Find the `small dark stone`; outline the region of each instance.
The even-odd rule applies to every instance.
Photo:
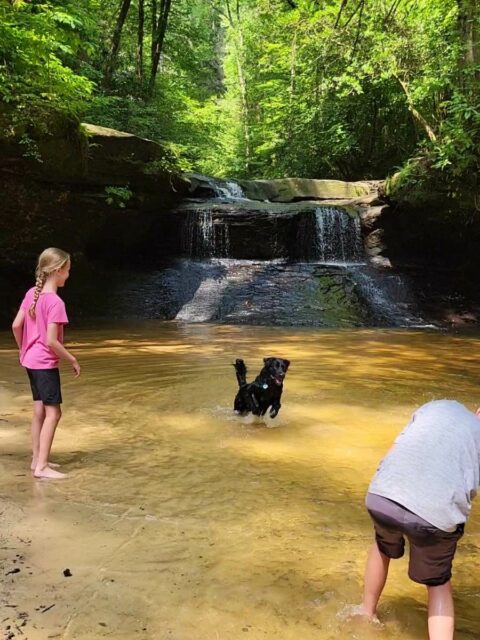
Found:
[[[63,575],[66,577],[71,577],[72,575],[72,574],[69,568],[67,568],[63,571]]]

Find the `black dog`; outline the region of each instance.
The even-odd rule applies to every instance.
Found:
[[[248,383],[246,381],[247,369],[243,360],[237,359],[234,364],[239,390],[235,398],[234,405],[234,410],[245,416],[249,412],[254,414],[264,416],[270,406],[270,417],[273,418],[278,414],[281,406],[280,401],[283,389],[283,383],[290,361],[274,357],[264,358],[264,366],[254,382]]]

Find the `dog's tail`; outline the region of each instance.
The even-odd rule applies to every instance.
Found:
[[[233,365],[235,369],[237,379],[239,387],[240,387],[246,384],[247,367],[242,359],[237,359]]]

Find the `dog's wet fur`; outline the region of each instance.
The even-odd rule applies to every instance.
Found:
[[[270,407],[269,414],[271,418],[276,417],[281,407],[280,401],[283,390],[283,381],[291,361],[275,357],[264,358],[264,366],[253,382],[247,383],[246,379],[247,373],[246,365],[242,359],[237,359],[233,365],[235,369],[239,388],[234,403],[234,410],[242,415],[251,414],[263,416]]]

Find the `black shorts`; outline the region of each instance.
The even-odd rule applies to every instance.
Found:
[[[58,368],[42,369],[26,369],[29,378],[34,401],[42,401],[44,405],[57,405],[62,403],[60,377]]]
[[[459,524],[455,532],[446,532],[437,528],[397,503],[386,498],[373,494],[367,493],[366,505],[374,524],[376,541],[380,551],[389,558],[398,558],[404,555],[405,536],[409,540],[410,552],[408,575],[414,581],[429,586],[439,586],[450,580],[452,572],[452,565],[458,540],[463,536],[464,524]]]

